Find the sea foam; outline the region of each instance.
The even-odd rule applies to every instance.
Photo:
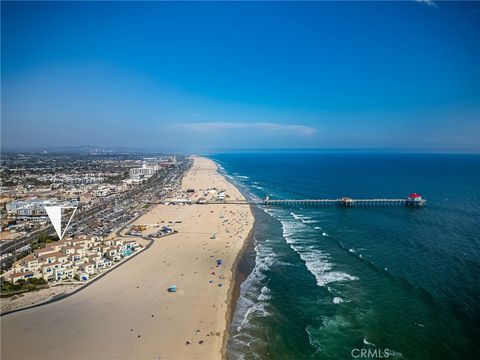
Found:
[[[329,254],[322,251],[311,246],[300,244],[295,238],[296,232],[302,231],[302,225],[297,223],[293,223],[283,219],[281,222],[283,230],[283,235],[286,241],[290,246],[300,257],[304,262],[307,269],[315,278],[318,286],[324,286],[332,282],[343,281],[349,281],[358,280],[358,278],[345,272],[336,271],[332,271],[333,264],[329,260]]]
[[[366,336],[363,340],[363,343],[366,345],[373,346],[375,347],[376,345],[372,343],[367,341],[367,337]]]
[[[275,254],[266,243],[261,244],[257,243],[255,246],[255,265],[252,271],[244,282],[240,285],[240,296],[237,303],[236,312],[233,322],[239,332],[244,328],[249,326],[252,318],[258,316],[264,317],[270,315],[266,307],[267,302],[270,298],[270,291],[266,285],[260,288],[266,281],[266,275],[273,263]]]

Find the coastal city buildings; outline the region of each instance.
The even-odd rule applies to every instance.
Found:
[[[143,179],[147,179],[153,175],[160,170],[176,163],[176,156],[171,157],[153,158],[143,158],[143,162],[142,166],[130,169],[130,177],[134,180],[138,181]]]
[[[20,200],[15,200],[6,204],[6,209],[7,215],[13,217],[19,221],[24,221],[45,222],[49,220],[45,210],[45,206],[54,206],[77,207],[79,203],[78,199],[73,199],[61,202],[57,199],[46,199],[30,198],[32,199]]]
[[[133,178],[147,178],[151,176],[160,169],[160,166],[157,164],[152,165],[145,163],[139,168],[134,168],[130,169],[130,176]]]
[[[144,247],[134,240],[114,239],[106,239],[96,236],[84,236],[76,238],[60,240],[49,244],[44,248],[36,250],[32,253],[15,262],[12,269],[3,274],[3,278],[8,280],[14,284],[22,280],[25,281],[30,278],[41,278],[47,281],[52,282],[71,279],[76,279],[82,281],[86,281],[96,274],[107,268],[109,268],[115,263],[127,258],[136,252],[141,251]]]
[[[49,222],[43,207],[57,205],[73,207],[79,207],[79,211],[89,211],[123,196],[145,182],[161,170],[165,170],[177,164],[176,156],[166,156],[144,157],[144,155],[129,155],[97,154],[93,155],[69,154],[11,154],[7,153],[2,155],[2,161],[0,171],[3,181],[0,190],[0,211],[2,220],[0,226],[0,241],[13,240],[43,227]]]
[[[77,209],[65,234],[65,238],[75,238],[82,235],[110,238],[123,226],[143,213],[153,204],[159,201],[179,187],[179,181],[189,165],[189,161],[182,157],[163,155],[145,157],[145,154],[70,154],[66,155],[38,153],[19,154],[7,153],[2,155],[0,171],[3,181],[0,190],[0,208],[1,224],[0,228],[1,270],[5,272],[12,268],[16,259],[21,258],[42,247],[46,240],[55,241],[57,237],[45,212],[45,206],[63,206]],[[130,169],[140,168],[153,169],[151,175],[146,178],[130,179]],[[114,257],[113,251],[108,255]]]

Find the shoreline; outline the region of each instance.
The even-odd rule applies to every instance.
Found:
[[[250,230],[244,241],[243,245],[238,254],[232,268],[232,280],[229,288],[227,302],[226,327],[223,334],[222,355],[222,359],[229,360],[228,346],[228,342],[230,338],[231,331],[231,327],[237,304],[240,297],[241,285],[247,278],[253,269],[250,265],[244,263],[248,254],[252,251],[254,251],[254,232],[257,219],[256,214],[255,216],[256,210],[251,204],[249,208],[254,220]],[[226,170],[223,171],[225,175],[222,172],[223,167],[214,160],[210,159],[217,165],[217,173],[238,190],[246,200],[248,198],[244,193],[242,188],[236,184],[231,179],[226,176],[227,174]],[[242,269],[243,266],[250,268],[248,269]]]
[[[222,359],[229,360],[228,347],[228,343],[230,336],[233,319],[238,301],[240,297],[240,292],[242,284],[249,275],[241,270],[242,262],[244,261],[244,257],[253,247],[255,219],[252,228],[244,242],[244,245],[238,254],[232,269],[232,280],[228,291],[226,321],[226,326],[223,337],[222,354]]]

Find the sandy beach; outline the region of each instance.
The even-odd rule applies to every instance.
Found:
[[[154,239],[151,247],[81,291],[67,298],[54,303],[3,316],[1,320],[1,350],[3,359],[218,359],[222,357],[234,277],[233,268],[253,225],[254,219],[249,206],[217,204],[207,205],[157,205],[135,222],[152,225],[145,233],[156,232],[155,225],[171,225],[178,233],[162,238]],[[194,189],[195,193],[190,197],[195,201],[204,195],[203,190],[211,188],[223,190],[230,199],[243,199],[241,193],[223,177],[217,173],[217,167],[213,161],[195,156],[193,165],[182,181],[182,190]],[[167,287],[177,285],[177,293],[168,293]],[[217,266],[217,260],[221,260],[221,265]]]
[[[56,297],[70,293],[77,289],[80,285],[74,284],[76,285],[66,285],[52,286],[46,289],[42,289],[34,291],[22,293],[8,298],[1,298],[1,314],[14,310],[30,306],[54,299]]]

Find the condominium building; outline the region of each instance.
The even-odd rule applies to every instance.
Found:
[[[22,279],[26,280],[29,278],[42,278],[48,281],[58,281],[76,278],[83,281],[88,280],[90,276],[109,267],[114,263],[122,260],[143,249],[143,247],[135,241],[126,241],[122,239],[106,240],[100,237],[83,237],[61,240],[50,244],[45,248],[37,250],[16,262],[9,277],[10,281],[15,283]]]

